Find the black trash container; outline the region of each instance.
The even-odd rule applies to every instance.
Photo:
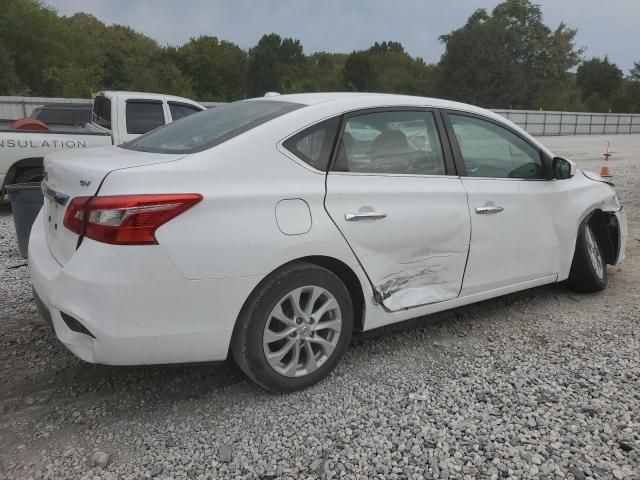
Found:
[[[20,255],[27,259],[29,238],[32,225],[40,210],[44,200],[40,182],[16,184],[6,186],[7,198],[11,205]]]

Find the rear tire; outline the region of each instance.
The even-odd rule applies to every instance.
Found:
[[[320,381],[331,372],[343,355],[349,343],[353,327],[353,307],[347,288],[337,276],[325,268],[309,263],[296,263],[281,268],[262,281],[246,302],[238,318],[231,344],[231,351],[235,361],[250,379],[271,392],[282,393],[303,389]]]
[[[607,276],[606,263],[601,246],[589,222],[590,218],[581,223],[577,238],[575,251],[567,284],[572,290],[582,293],[591,293],[603,290],[607,285]]]
[[[15,179],[15,183],[20,183],[41,182],[43,179],[43,174],[44,170],[43,167],[33,167],[21,171],[16,175]]]

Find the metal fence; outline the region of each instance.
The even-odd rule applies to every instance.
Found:
[[[3,96],[2,96],[0,96],[0,120],[13,120],[29,116],[37,108],[45,104],[52,103],[84,103],[91,102],[91,100],[85,99],[58,98],[42,97]]]
[[[612,134],[623,134],[640,133],[640,114],[593,113],[575,112],[541,111],[513,110],[492,110],[512,121],[531,134],[537,136],[549,135]]]
[[[525,110],[492,110],[523,128],[532,135],[540,136],[545,135],[613,134],[621,134],[640,133],[640,114],[592,113]],[[86,103],[92,101],[87,99],[5,96],[0,96],[0,120],[13,120],[28,116],[38,107],[48,103]],[[222,102],[200,102],[203,106],[210,108],[220,105]]]

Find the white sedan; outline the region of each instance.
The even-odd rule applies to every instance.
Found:
[[[354,330],[367,330],[544,284],[565,281],[575,290],[592,293],[607,286],[606,264],[615,265],[623,259],[627,232],[626,216],[613,188],[594,173],[579,171],[571,161],[559,158],[521,129],[492,112],[464,104],[428,98],[376,94],[322,93],[278,96],[236,102],[190,116],[119,147],[53,154],[45,158],[44,205],[32,229],[28,257],[35,297],[45,318],[50,319],[60,340],[84,361],[114,365],[161,364],[223,360],[231,355],[249,377],[270,391],[286,392],[306,387],[327,376],[343,355]]]

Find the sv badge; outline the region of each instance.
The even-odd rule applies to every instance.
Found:
[[[91,181],[89,180],[80,180],[79,182],[82,187],[89,187],[91,183]]]

